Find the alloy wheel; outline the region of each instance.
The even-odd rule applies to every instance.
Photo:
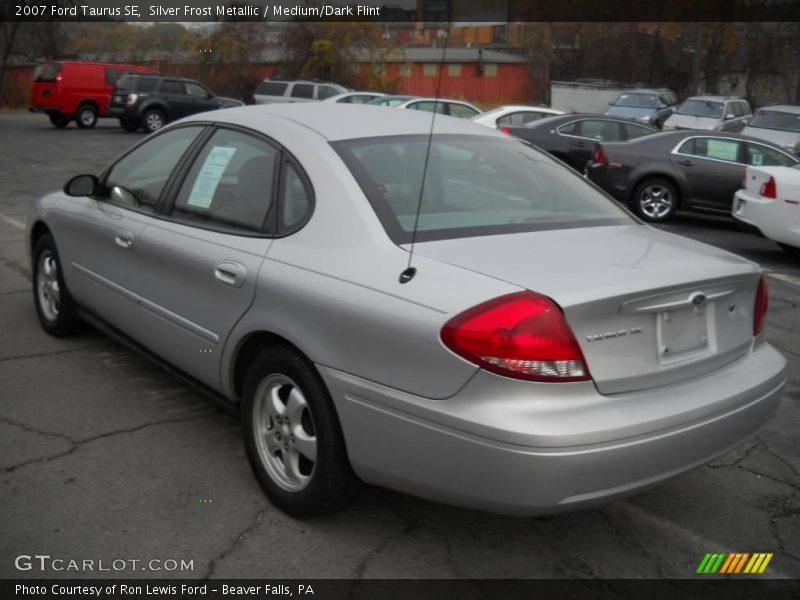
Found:
[[[39,298],[39,303],[44,316],[48,321],[52,322],[58,319],[61,306],[61,296],[58,278],[58,265],[54,255],[50,250],[45,250],[40,254],[37,275],[37,291]]]
[[[669,215],[672,211],[674,206],[674,199],[670,190],[665,186],[659,183],[653,183],[643,188],[639,197],[639,205],[642,213],[651,219],[658,220],[662,219]]]

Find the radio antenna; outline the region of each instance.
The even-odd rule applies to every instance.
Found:
[[[408,282],[416,275],[416,268],[412,266],[412,261],[417,234],[423,196],[425,189],[426,179],[438,106],[441,93],[441,87],[447,49],[449,43],[451,22],[448,13],[448,18],[442,55],[439,66],[433,111],[431,121],[426,148],[420,188],[417,205],[409,253],[407,268],[399,275],[399,281],[402,285]]]

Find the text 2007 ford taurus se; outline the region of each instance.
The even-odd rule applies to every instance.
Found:
[[[455,504],[511,514],[534,514],[569,509],[631,493],[704,463],[742,443],[774,415],[785,384],[785,360],[763,337],[768,294],[758,266],[731,254],[645,226],[548,155],[479,125],[439,116],[429,139],[432,114],[400,110],[389,119],[382,108],[323,104],[233,108],[180,121],[143,141],[96,177],[83,175],[34,204],[29,231],[37,311],[43,327],[53,335],[67,334],[81,317],[135,342],[241,408],[247,453],[259,482],[274,503],[293,515],[319,514],[344,503],[360,480]]]

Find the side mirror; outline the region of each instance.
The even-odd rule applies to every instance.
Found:
[[[66,195],[74,197],[84,197],[94,195],[99,185],[99,182],[96,176],[85,174],[83,175],[78,175],[70,179],[65,185],[63,190]]]
[[[724,116],[725,120],[729,120],[735,118],[735,116],[733,113],[729,113]]]

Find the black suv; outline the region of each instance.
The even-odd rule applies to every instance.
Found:
[[[109,116],[118,117],[121,125],[126,131],[134,131],[141,127],[145,132],[153,132],[163,127],[166,123],[195,113],[236,106],[244,106],[243,101],[217,96],[196,80],[170,76],[138,75],[122,76],[117,82],[111,96],[108,112]]]

